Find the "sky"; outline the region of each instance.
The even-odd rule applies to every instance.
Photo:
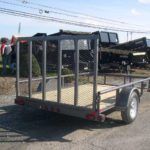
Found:
[[[27,1],[41,4],[52,7],[55,7],[67,10],[75,11],[88,14],[93,16],[116,20],[129,23],[131,24],[135,24],[140,25],[140,30],[145,30],[145,29],[150,31],[150,0],[73,0],[44,0],[46,1],[40,0],[27,0]],[[21,35],[26,36],[31,36],[38,32],[46,33],[49,34],[57,32],[61,29],[67,30],[82,31],[92,32],[97,30],[98,29],[86,28],[57,23],[51,22],[47,22],[36,20],[6,15],[0,13],[0,37],[10,37],[13,35],[17,34],[18,30],[18,25],[20,21],[21,23]],[[0,7],[2,8],[6,8],[24,11],[35,13],[39,15],[39,11],[38,13],[37,10],[31,10],[10,5],[2,4],[0,0]],[[127,33],[124,33],[118,32],[120,39],[121,43],[127,40]],[[146,36],[150,39],[150,34],[132,34],[132,39],[138,38]],[[18,4],[22,4],[22,0],[18,2],[14,0],[5,0],[3,1],[13,2]],[[86,22],[93,23],[93,21],[89,19],[87,20],[83,20]],[[130,33],[129,35],[129,39],[131,39]],[[54,16],[59,17],[59,14]]]

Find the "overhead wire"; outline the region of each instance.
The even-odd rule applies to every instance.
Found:
[[[54,17],[50,17],[42,15],[38,15],[38,18],[35,19],[43,19],[43,17],[45,22],[47,18],[49,22],[51,18],[54,22],[54,20],[58,22],[64,23],[66,24],[79,26],[86,27],[101,29],[107,30],[118,31],[125,32],[140,33],[148,33],[149,35],[150,31],[146,31],[136,30],[134,28],[134,30],[130,28],[122,28],[110,26],[99,25],[99,24],[88,23],[80,21],[75,21],[67,19],[63,19]],[[27,8],[33,9],[36,10],[40,10],[40,8],[28,6],[23,5],[9,2],[7,1],[0,0],[0,3],[3,3],[11,5],[16,6]],[[19,15],[17,11],[13,10],[10,9],[1,8],[1,14],[2,13],[10,13],[10,11],[14,11],[16,14],[16,11],[18,16]],[[68,14],[64,14],[63,12],[63,14],[55,11],[48,11],[55,14],[69,15]],[[35,14],[29,13],[31,14],[28,13],[28,17],[29,17],[30,14],[33,18],[32,14],[33,15]],[[21,2],[26,3],[27,3],[26,0],[25,0]],[[28,12],[26,12],[21,12],[20,10],[20,13],[24,13],[24,14]],[[71,17],[75,17],[73,14]],[[19,0],[14,0],[17,1]],[[12,13],[11,15],[13,15]],[[3,9],[3,12],[2,10]],[[6,11],[7,9],[7,12]],[[27,18],[27,15],[26,16]]]
[[[58,13],[60,12],[49,10],[51,11],[41,9],[41,8],[29,6],[21,5],[23,4],[18,4],[6,1],[2,0],[0,0],[0,3],[9,4],[10,5],[22,7],[31,9],[36,10],[40,11],[38,10],[46,11],[50,13],[55,13],[61,15],[67,15],[69,14],[62,13]],[[78,16],[72,15],[68,15],[71,17],[76,17]]]
[[[41,20],[46,21],[50,21],[62,23],[70,25],[74,25],[82,27],[94,28],[108,30],[108,29],[111,30],[119,31],[124,32],[128,32],[143,33],[150,33],[150,31],[145,32],[137,30],[123,30],[119,28],[107,27],[93,24],[81,22],[74,21],[65,19],[61,19],[56,17],[51,17],[43,16],[31,13],[29,13],[21,11],[16,11],[16,10],[1,8],[0,6],[0,13],[8,14],[11,15],[24,17],[29,18]]]
[[[45,13],[46,14],[50,14],[51,13],[61,15],[68,17],[80,18],[83,19],[83,18],[86,19],[85,17],[75,15],[71,14],[72,15],[68,14],[59,12],[51,10],[48,10],[37,7],[30,6],[18,4],[6,1],[0,0],[0,3],[2,3],[10,5],[22,7],[31,9],[35,10],[39,10],[37,11],[41,14]],[[101,21],[101,23],[107,23],[109,22],[104,21]],[[98,20],[92,19],[90,20],[96,21]],[[119,24],[115,23],[113,24],[117,25]],[[24,1],[22,2],[26,4]]]
[[[29,5],[37,6],[45,8],[52,9],[68,13],[71,13],[66,15],[68,15],[72,14],[74,17],[78,17],[81,18],[79,17],[84,18],[82,17],[87,18],[89,18],[95,20],[101,20],[114,23],[116,24],[117,23],[124,25],[127,24],[125,25],[130,25],[140,27],[146,27],[142,25],[132,24],[127,22],[121,21],[110,19],[105,18],[101,17],[93,16],[88,14],[75,11],[72,11],[59,8],[55,7],[48,6],[41,4],[33,2],[26,0],[12,0],[15,1],[20,2],[25,4],[27,5],[31,4]],[[81,16],[77,16],[77,13],[78,15],[82,15]],[[75,13],[76,15],[74,15]]]
[[[1,3],[9,4],[10,5],[17,6],[21,7],[28,8],[36,10],[40,11],[38,12],[41,13],[39,12],[43,13],[43,12],[47,14],[51,13],[55,14],[62,15],[69,17],[74,17],[79,18],[77,17],[82,18],[84,18],[80,16],[67,14],[55,11],[49,10],[44,10],[41,8],[39,8],[31,6],[24,5],[13,3],[6,1],[0,0]],[[19,1],[21,0],[14,0],[12,1],[22,2],[24,4],[28,4],[29,2],[25,0],[21,1],[23,0]],[[107,23],[108,25],[108,22],[104,21],[100,21],[102,22],[96,22],[99,23]],[[118,25],[117,23],[113,23],[113,24],[111,22],[111,25]],[[91,20],[93,20],[92,18]]]

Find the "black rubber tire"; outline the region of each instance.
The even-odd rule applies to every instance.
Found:
[[[130,95],[129,99],[127,109],[123,111],[121,111],[122,120],[127,124],[129,124],[133,122],[136,118],[138,113],[138,108],[140,99],[137,93],[135,92],[134,92]],[[133,118],[131,117],[130,112],[131,108],[131,104],[133,100],[134,98],[137,102],[136,116]]]

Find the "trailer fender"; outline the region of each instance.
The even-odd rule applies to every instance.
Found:
[[[139,103],[140,101],[140,93],[138,89],[137,88],[129,87],[125,87],[127,88],[123,88],[119,93],[116,98],[116,106],[115,104],[116,109],[120,111],[121,109],[121,111],[127,109],[127,108],[129,104],[129,99],[132,93],[135,92],[136,92],[139,98]]]

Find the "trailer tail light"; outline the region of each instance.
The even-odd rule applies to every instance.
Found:
[[[21,98],[17,98],[15,101],[16,104],[21,105],[25,105],[25,100]]]
[[[96,115],[97,113],[96,112],[92,112],[91,114],[86,115],[85,119],[86,118],[88,120],[95,120],[96,119]]]
[[[97,115],[97,112],[92,112],[92,113],[87,115],[85,119],[89,120],[93,120],[103,122],[107,119],[106,115],[102,114]]]

